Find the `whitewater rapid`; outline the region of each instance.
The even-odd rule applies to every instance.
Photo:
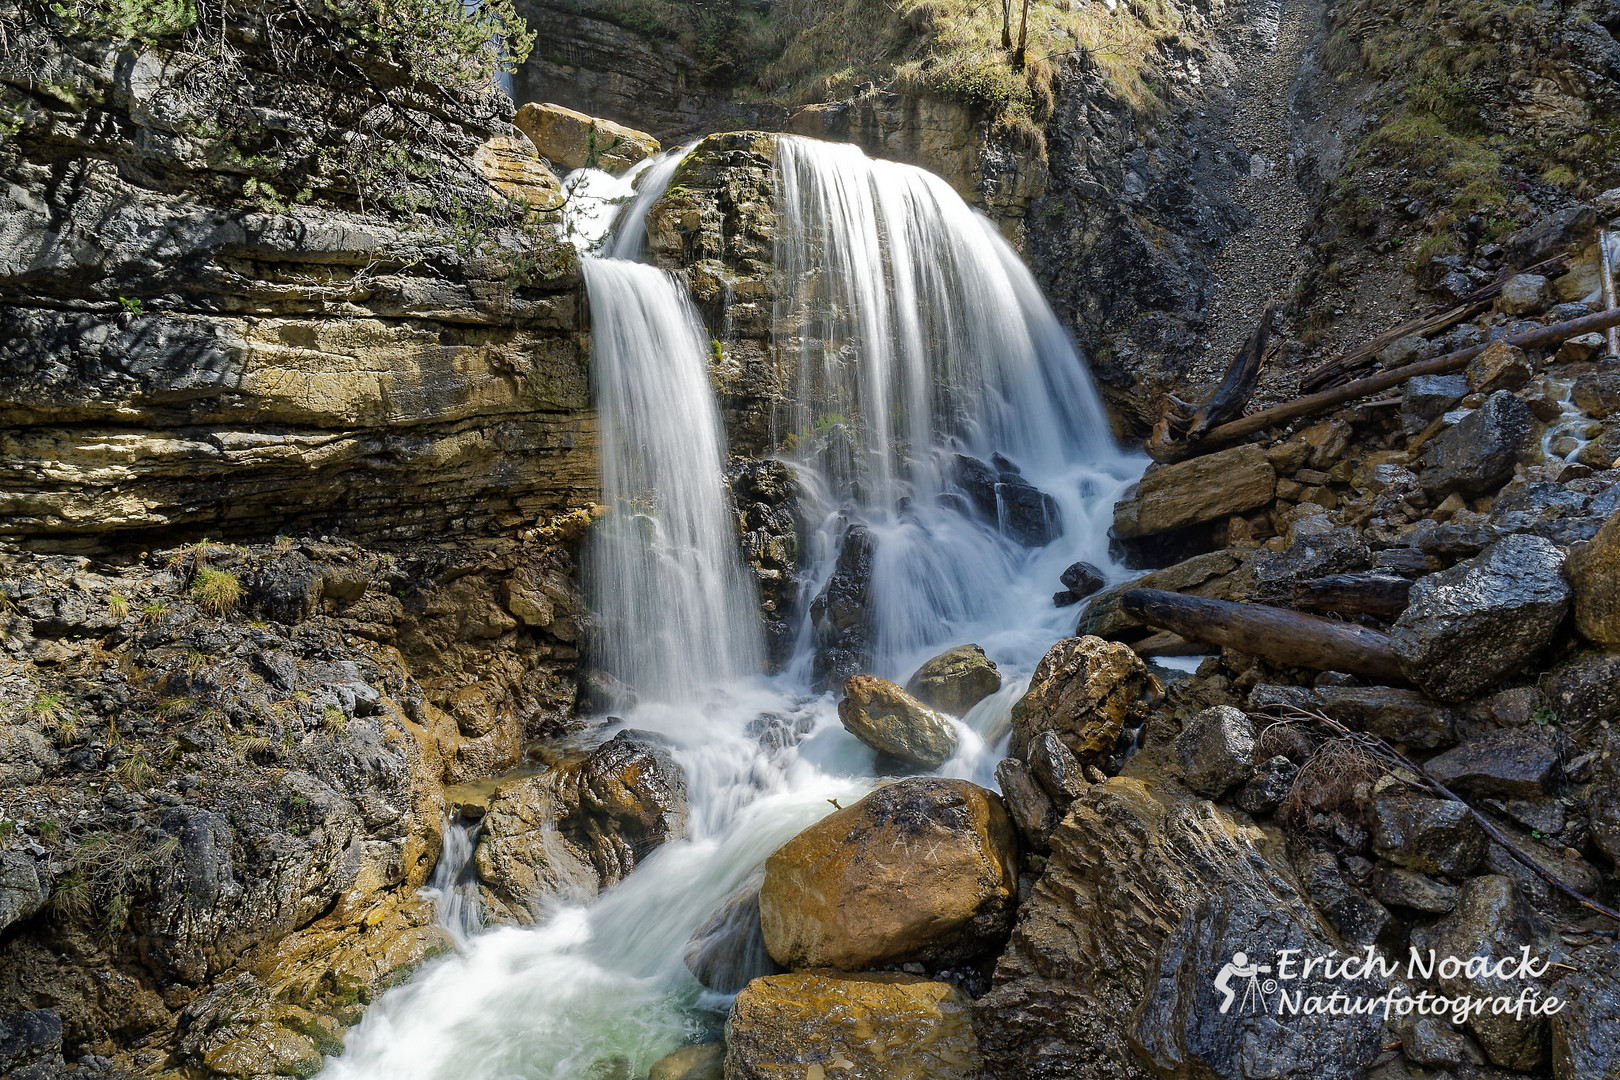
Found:
[[[615,511],[586,553],[586,588],[605,625],[597,656],[641,695],[622,725],[663,734],[688,779],[689,835],[650,854],[627,879],[584,906],[557,899],[536,927],[464,928],[456,949],[374,1003],[323,1074],[335,1080],[542,1080],[644,1076],[653,1062],[685,1043],[717,1038],[731,999],[700,987],[681,958],[692,933],[790,836],[873,786],[873,754],[838,725],[835,694],[811,692],[814,636],[806,616],[794,657],[778,677],[762,676],[756,597],[738,555],[723,483],[726,451],[707,371],[707,334],[676,276],[639,263],[646,214],[692,148],[686,146],[619,179],[583,169],[566,180],[581,210],[569,228],[582,248],[592,316],[595,394],[603,419],[604,495]],[[831,576],[841,540],[853,522],[869,528],[876,542],[870,597],[874,674],[903,682],[920,663],[948,647],[975,642],[1001,667],[1004,687],[962,718],[958,753],[939,772],[993,786],[1008,714],[1050,643],[1073,632],[1077,609],[1052,607],[1061,570],[1081,559],[1122,580],[1107,548],[1112,505],[1145,463],[1116,449],[1082,361],[1006,240],[938,178],[909,166],[871,160],[855,148],[783,136],[777,146],[779,326],[796,328],[778,342],[796,369],[795,427],[807,530],[804,609]],[[1030,551],[948,498],[956,453],[985,458],[1001,452],[1057,504],[1063,536]],[[759,738],[761,722],[805,736],[796,744]],[[810,436],[832,424],[849,433],[836,447]],[[813,293],[795,286],[813,277],[825,286]]]

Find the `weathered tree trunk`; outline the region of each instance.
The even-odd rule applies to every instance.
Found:
[[[1121,599],[1123,610],[1145,623],[1188,639],[1231,648],[1278,665],[1344,672],[1384,685],[1403,685],[1407,683],[1391,650],[1387,635],[1370,629],[1286,609],[1211,599],[1152,589],[1135,589],[1125,592]]]
[[[1387,573],[1364,572],[1331,575],[1300,583],[1293,589],[1292,598],[1295,605],[1309,610],[1347,614],[1366,614],[1381,618],[1396,618],[1408,605],[1411,580]]]
[[[1025,69],[1026,57],[1027,29],[1027,21],[1029,6],[1029,0],[1023,0],[1019,36],[1018,42],[1013,62],[1014,69],[1020,71]]]

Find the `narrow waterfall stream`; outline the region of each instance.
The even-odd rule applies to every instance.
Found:
[[[785,286],[777,324],[800,329],[782,343],[797,364],[796,455],[812,529],[798,646],[782,675],[765,677],[752,587],[740,563],[722,478],[726,448],[708,376],[707,334],[676,276],[632,261],[643,247],[642,214],[672,178],[685,149],[641,168],[639,189],[608,249],[619,258],[586,258],[597,401],[602,415],[604,494],[615,510],[586,555],[587,585],[603,623],[599,659],[640,695],[624,724],[664,735],[686,774],[690,807],[687,838],[658,848],[625,880],[588,905],[556,904],[538,926],[488,928],[373,1004],[324,1075],[335,1078],[636,1078],[677,1046],[717,1036],[731,999],[698,985],[682,959],[693,932],[789,837],[830,811],[829,798],[848,805],[873,786],[873,754],[840,727],[809,611],[854,529],[866,529],[872,549],[870,672],[903,682],[918,663],[947,647],[976,641],[1002,668],[1004,687],[967,714],[958,753],[941,771],[992,786],[1002,724],[1049,644],[1072,631],[1077,609],[1055,609],[1050,598],[1062,568],[1081,558],[1112,571],[1105,536],[1113,502],[1144,464],[1115,449],[1082,362],[1011,247],[943,182],[919,169],[868,159],[858,149],[784,137],[779,141],[777,264]],[[1031,489],[1051,496],[1032,519],[1041,538],[1018,537],[1011,502]],[[571,189],[610,190],[597,177],[570,177]],[[762,723],[789,737],[761,740]]]

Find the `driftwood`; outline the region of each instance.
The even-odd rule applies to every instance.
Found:
[[[1412,335],[1430,336],[1477,315],[1488,309],[1512,274],[1466,294],[1450,304],[1440,306],[1419,317],[1385,332],[1358,348],[1307,372],[1301,379],[1300,390],[1307,392],[1328,387],[1353,373],[1374,363],[1378,352],[1400,338]],[[1515,273],[1531,273],[1551,277],[1563,272],[1568,267],[1569,255],[1561,254]]]
[[[1369,751],[1386,765],[1398,766],[1416,778],[1418,786],[1427,789],[1429,793],[1463,806],[1489,839],[1533,874],[1583,908],[1620,923],[1620,913],[1586,896],[1548,871],[1526,853],[1490,819],[1386,741],[1372,734],[1353,730],[1319,712],[1290,705],[1278,705],[1266,709],[1283,721],[1303,720],[1320,726],[1335,737],[1351,741]],[[1595,930],[1591,932],[1614,936],[1614,931]]]
[[[1385,634],[1360,626],[1280,608],[1218,600],[1153,589],[1131,589],[1120,598],[1123,610],[1142,622],[1188,639],[1231,648],[1281,666],[1296,666],[1347,673],[1385,685],[1407,685]]]
[[[1442,374],[1462,369],[1488,346],[1478,345],[1429,360],[1387,371],[1328,390],[1305,396],[1222,425],[1211,430],[1199,447],[1212,449],[1290,420],[1319,413],[1356,399],[1386,390],[1416,376]],[[1620,325],[1620,307],[1576,319],[1507,335],[1499,340],[1523,348],[1538,348],[1558,344],[1569,338]]]
[[[1157,460],[1170,461],[1186,456],[1185,447],[1196,445],[1211,428],[1240,416],[1253,394],[1261,371],[1270,353],[1272,323],[1277,308],[1271,304],[1263,313],[1256,328],[1235,355],[1221,382],[1210,396],[1195,407],[1167,394],[1165,409],[1146,445],[1147,452]]]
[[[1345,614],[1366,614],[1380,618],[1393,619],[1405,611],[1412,581],[1392,574],[1375,572],[1360,572],[1326,576],[1300,583],[1292,591],[1292,601],[1296,607],[1314,611]]]

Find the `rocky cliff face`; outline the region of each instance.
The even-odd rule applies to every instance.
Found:
[[[541,228],[527,228],[498,243],[510,220],[399,213],[387,196],[427,199],[405,186],[367,193],[355,161],[307,176],[301,189],[286,193],[260,176],[285,176],[291,165],[253,142],[291,142],[285,135],[221,130],[189,107],[185,78],[196,59],[179,47],[131,47],[69,37],[44,53],[48,81],[10,73],[6,92],[18,126],[0,152],[7,185],[0,227],[0,439],[0,533],[50,546],[107,547],[134,533],[270,534],[315,528],[395,538],[507,531],[588,502],[596,483],[579,283],[572,252]],[[555,179],[498,112],[402,109],[398,121],[428,131],[421,137],[461,164],[431,179],[441,195],[477,210],[498,197],[522,197],[535,213],[556,203]],[[237,91],[264,110],[280,95],[288,115],[273,121],[298,131],[303,105],[372,114],[389,106],[343,96],[319,103],[278,81],[272,57],[244,49]],[[374,162],[379,186],[394,181]]]

